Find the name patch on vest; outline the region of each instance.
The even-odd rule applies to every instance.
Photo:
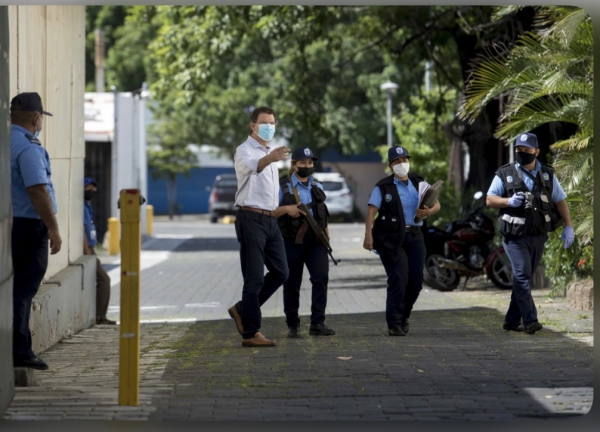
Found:
[[[546,173],[541,174],[543,175],[543,179],[546,181],[550,180],[549,179],[549,175],[550,174]]]
[[[508,177],[507,175],[507,181],[508,183],[512,183],[513,181],[513,177],[509,175]]]
[[[389,194],[386,194],[384,198],[386,202],[391,202],[392,198],[392,195],[388,193]]]

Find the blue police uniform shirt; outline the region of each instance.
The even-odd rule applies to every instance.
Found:
[[[54,188],[51,178],[51,169],[49,156],[45,148],[38,144],[31,141],[35,137],[28,130],[20,126],[11,124],[11,191],[13,211],[13,216],[34,219],[42,219],[35,209],[27,191],[28,187],[45,183],[52,203],[53,212],[57,214],[57,207]]]
[[[85,232],[89,248],[90,247],[94,247],[97,243],[96,228],[93,221],[93,215],[92,208],[90,203],[84,200],[84,220]]]
[[[313,177],[309,175],[308,182],[308,186],[305,186],[297,177],[294,172],[291,177],[292,182],[298,191],[298,193],[301,203],[308,205],[308,204],[312,203],[312,197],[311,192]],[[279,195],[279,205],[282,206],[283,202],[284,192],[282,188],[280,188]],[[293,194],[292,187],[288,181],[287,185],[289,193]],[[321,183],[317,182],[317,187],[324,191]],[[312,209],[309,209],[312,215],[313,213]]]
[[[505,192],[505,187],[500,177],[496,175],[493,180],[491,185],[486,195],[503,196]],[[567,198],[567,196],[557,179],[556,174],[553,177],[553,189],[551,197],[552,201],[556,203],[561,201]],[[534,181],[525,173],[522,178],[527,188],[531,191],[534,186]],[[536,164],[534,169],[530,173],[535,177],[541,168],[540,162],[536,160]],[[524,171],[528,171],[517,163],[516,164],[517,167]]]
[[[394,183],[396,185],[401,201],[404,215],[407,226],[423,226],[423,221],[416,223],[414,221],[419,198],[417,189],[413,185],[412,181],[408,180],[408,185],[406,185],[401,181],[394,177]],[[381,209],[382,197],[381,190],[377,185],[372,192],[370,199],[367,203]]]

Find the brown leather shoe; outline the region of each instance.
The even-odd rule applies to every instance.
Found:
[[[228,312],[231,318],[233,318],[236,324],[239,334],[243,336],[243,329],[241,317],[237,311],[234,305],[228,309]]]
[[[269,347],[276,346],[277,344],[276,340],[269,340],[259,332],[256,332],[254,338],[248,339],[242,339],[242,347]]]

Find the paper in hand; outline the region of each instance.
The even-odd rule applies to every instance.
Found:
[[[442,186],[444,182],[440,180],[432,185],[430,185],[424,181],[419,183],[419,200],[417,208],[422,210],[426,205],[429,209],[434,205],[438,197]],[[426,218],[417,218],[415,215],[415,223],[419,223]]]

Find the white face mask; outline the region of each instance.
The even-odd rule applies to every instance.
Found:
[[[410,165],[408,162],[404,162],[406,163],[401,163],[394,166],[393,165],[393,169],[394,173],[400,177],[403,177],[407,175],[409,171]]]

